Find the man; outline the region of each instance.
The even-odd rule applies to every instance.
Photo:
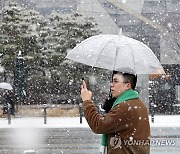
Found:
[[[127,72],[113,71],[113,77],[111,85],[111,89],[112,97],[115,97],[116,99],[110,111],[104,115],[101,115],[96,112],[96,109],[92,101],[92,92],[87,89],[85,80],[81,86],[81,96],[83,103],[83,108],[85,117],[89,125],[93,132],[99,134],[103,134],[104,138],[104,145],[107,145],[107,154],[150,154],[150,129],[147,109],[143,103],[139,98],[138,92],[134,91],[136,85],[137,77],[131,72],[125,73]]]

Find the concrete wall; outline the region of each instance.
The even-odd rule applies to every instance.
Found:
[[[172,46],[172,43],[174,43],[173,40],[170,40],[171,38],[167,39],[169,40],[163,38],[161,38],[160,43],[161,59],[161,63],[164,64],[180,64],[180,48],[178,47],[176,48]]]
[[[78,12],[83,14],[87,16],[91,16],[94,17],[98,24],[98,27],[102,33],[103,34],[118,34],[119,32],[119,28],[116,24],[115,22],[109,15],[98,1],[99,0],[77,0],[77,10]]]

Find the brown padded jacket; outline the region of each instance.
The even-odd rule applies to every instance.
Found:
[[[107,136],[108,145],[107,146],[108,150],[108,154],[149,154],[150,152],[150,128],[147,109],[142,101],[138,98],[139,99],[134,99],[126,101],[123,102],[117,105],[108,113],[104,115],[101,115],[97,112],[93,102],[89,101],[84,101],[83,103],[84,115],[90,127],[94,133],[99,134],[106,134]]]

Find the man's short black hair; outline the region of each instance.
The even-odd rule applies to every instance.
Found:
[[[113,76],[115,74],[119,74],[123,76],[123,78],[124,82],[129,83],[131,84],[131,88],[134,90],[136,86],[137,80],[137,75],[136,74],[132,74],[118,71],[113,71]]]

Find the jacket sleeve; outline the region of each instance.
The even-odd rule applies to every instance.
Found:
[[[87,121],[90,127],[94,133],[100,134],[105,133],[105,134],[110,133],[115,133],[127,129],[128,118],[127,117],[127,111],[126,107],[123,107],[125,103],[122,103],[116,106],[108,113],[104,115],[99,115],[101,114],[97,113],[96,108],[92,102],[90,101],[84,101],[83,104],[84,114]]]

